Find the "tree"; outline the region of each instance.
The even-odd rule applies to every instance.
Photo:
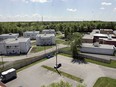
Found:
[[[78,58],[79,48],[81,47],[82,41],[82,35],[79,33],[74,33],[72,36],[71,45],[72,57],[75,58],[73,59]]]

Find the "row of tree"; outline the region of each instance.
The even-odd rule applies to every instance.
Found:
[[[68,32],[72,33],[74,32],[78,32],[76,31],[81,32],[90,32],[94,29],[96,28],[98,29],[103,28],[116,30],[116,22],[110,22],[94,21],[79,21],[81,22],[77,21],[79,22],[0,22],[0,34],[7,33],[20,33],[18,34],[22,35],[24,31],[31,30],[38,30],[40,31],[44,29],[55,29],[56,31],[60,31],[64,32],[66,36],[65,36],[66,38],[69,33]]]

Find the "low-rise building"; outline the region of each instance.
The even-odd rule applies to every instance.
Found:
[[[54,45],[55,43],[55,35],[53,34],[39,34],[38,36],[37,34],[36,41],[36,45]]]
[[[28,52],[31,47],[31,45],[30,38],[9,38],[11,39],[7,39],[0,42],[0,54],[6,55],[17,54],[24,54],[28,53]]]
[[[42,34],[46,34],[44,33],[49,34],[56,34],[55,30],[53,29],[44,29],[43,31],[42,29]]]
[[[81,48],[80,51],[82,52],[89,53],[100,54],[113,55],[115,50],[115,46],[113,45],[99,44],[85,43],[83,43]]]
[[[18,38],[19,34],[17,33],[12,34],[14,33],[8,33],[10,34],[1,34],[0,37],[0,41],[10,38]]]
[[[100,33],[103,34],[113,34],[113,30],[111,29],[100,29]]]
[[[38,31],[27,31],[23,33],[23,37],[32,39],[36,39],[37,34],[41,33]]]

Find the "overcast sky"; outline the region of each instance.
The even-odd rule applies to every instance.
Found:
[[[116,21],[116,0],[0,0],[0,21],[42,21],[42,17],[43,17],[43,21],[75,21],[92,20],[110,21]]]

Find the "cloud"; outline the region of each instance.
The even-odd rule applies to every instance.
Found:
[[[31,15],[26,14],[22,15],[17,14],[19,15],[9,16],[2,16],[1,14],[0,18],[0,21],[40,21],[41,20],[41,16],[37,13],[35,13]]]
[[[29,0],[32,2],[44,3],[48,2],[50,0]]]
[[[29,3],[29,0],[21,0],[24,1],[22,2]]]
[[[114,8],[113,11],[116,12],[116,8]]]
[[[102,2],[101,5],[103,5],[107,6],[112,5],[112,3],[108,2]]]
[[[103,10],[106,8],[102,7],[99,9]]]
[[[74,12],[78,11],[76,10],[78,9],[67,8],[67,11]]]

